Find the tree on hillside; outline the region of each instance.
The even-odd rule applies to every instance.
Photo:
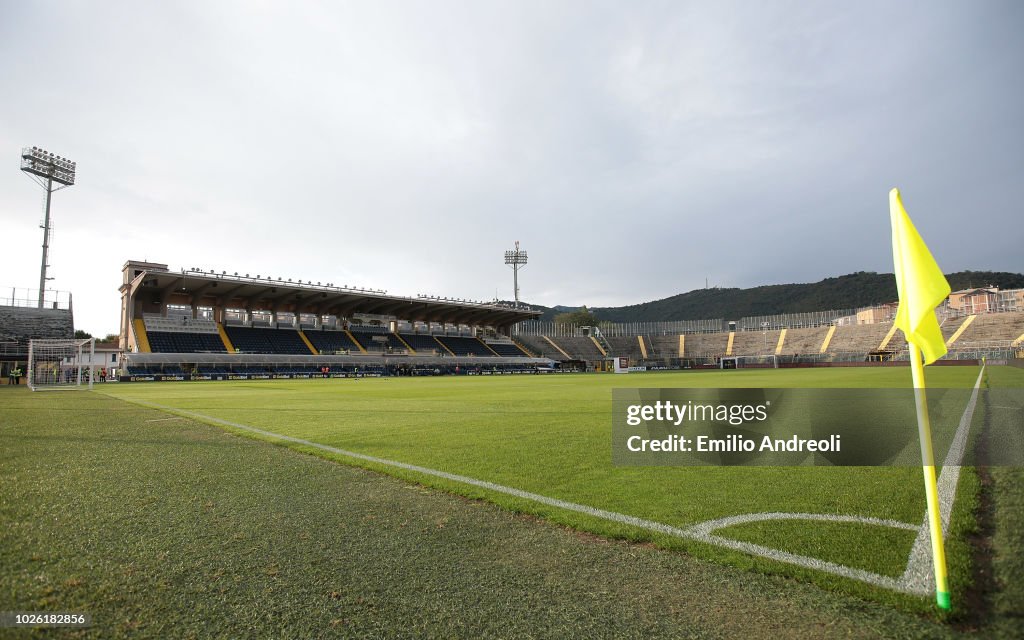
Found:
[[[90,339],[94,337],[91,334],[83,330],[76,330],[74,334],[74,339]]]
[[[556,324],[560,324],[580,326],[596,326],[598,321],[595,315],[584,306],[577,310],[572,312],[561,313],[555,316],[554,321]]]

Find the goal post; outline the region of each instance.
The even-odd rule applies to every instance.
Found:
[[[27,382],[31,391],[92,389],[95,375],[95,338],[88,339],[32,339],[29,344],[27,372]]]
[[[779,368],[779,359],[777,355],[773,354],[767,355],[754,355],[724,356],[719,359],[719,367],[722,369],[766,368]]]

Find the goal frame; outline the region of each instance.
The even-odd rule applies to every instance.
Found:
[[[763,354],[761,355],[744,355],[722,356],[719,361],[719,368],[724,370],[745,369],[775,369],[779,368],[779,356],[776,354]],[[727,362],[733,365],[728,367]]]
[[[30,339],[27,366],[27,385],[31,391],[76,390],[88,389],[92,391],[95,377],[95,337],[86,339]]]

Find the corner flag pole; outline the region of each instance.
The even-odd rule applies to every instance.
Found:
[[[924,367],[946,354],[947,350],[934,310],[950,293],[949,285],[924,242],[905,211],[898,189],[890,190],[890,207],[894,264],[899,300],[894,325],[904,331],[909,347],[926,492],[928,520],[932,545],[937,605],[944,610],[949,610],[951,606],[930,424],[927,403]]]
[[[911,368],[914,387],[925,486],[928,517],[933,556],[933,561],[936,584],[936,599],[940,609],[949,610],[951,605],[940,508],[932,442],[930,419],[927,406],[926,385],[921,351],[914,342],[909,342]]]

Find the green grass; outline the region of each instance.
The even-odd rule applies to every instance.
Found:
[[[839,368],[798,370],[758,370],[717,373],[693,373],[455,378],[271,381],[104,386],[103,391],[124,399],[156,403],[252,426],[356,452],[460,474],[557,498],[678,526],[731,515],[768,511],[833,513],[920,522],[925,508],[920,468],[826,468],[614,467],[610,455],[611,389],[617,387],[745,386],[750,387],[904,387],[910,384],[909,369]],[[901,596],[841,578],[732,552],[409,472],[379,466],[382,471],[545,518],[606,536],[649,541],[738,565],[803,577],[820,584],[913,609],[926,610],[930,605],[922,599]],[[823,556],[888,575],[901,574],[913,539],[898,532],[870,535],[857,526],[831,528],[833,545]],[[744,530],[743,539],[821,558],[821,541],[807,533],[807,522],[783,520]],[[978,374],[973,367],[935,367],[927,372],[932,387],[971,387]],[[1000,367],[991,369],[990,380],[997,385],[1024,386],[1024,371]],[[952,546],[950,566],[970,567],[969,548]]]
[[[908,554],[916,537],[916,532],[862,523],[813,522],[782,523],[773,521],[761,521],[735,525],[719,530],[719,534],[729,538],[768,546],[772,548],[813,557],[823,560],[896,578],[901,576],[906,566]]]
[[[591,637],[794,638],[821,637],[936,638],[958,636],[951,626],[783,577],[752,572],[654,548],[584,535],[489,505],[228,433],[221,429],[95,394],[0,391],[0,610],[65,610],[92,614],[94,627],[60,636],[108,638],[278,637]],[[230,386],[167,384],[122,389],[134,393],[227,393]],[[22,638],[48,634],[0,629],[0,637]],[[1011,618],[1003,629],[1012,638]],[[1015,572],[1012,563],[996,570]]]

